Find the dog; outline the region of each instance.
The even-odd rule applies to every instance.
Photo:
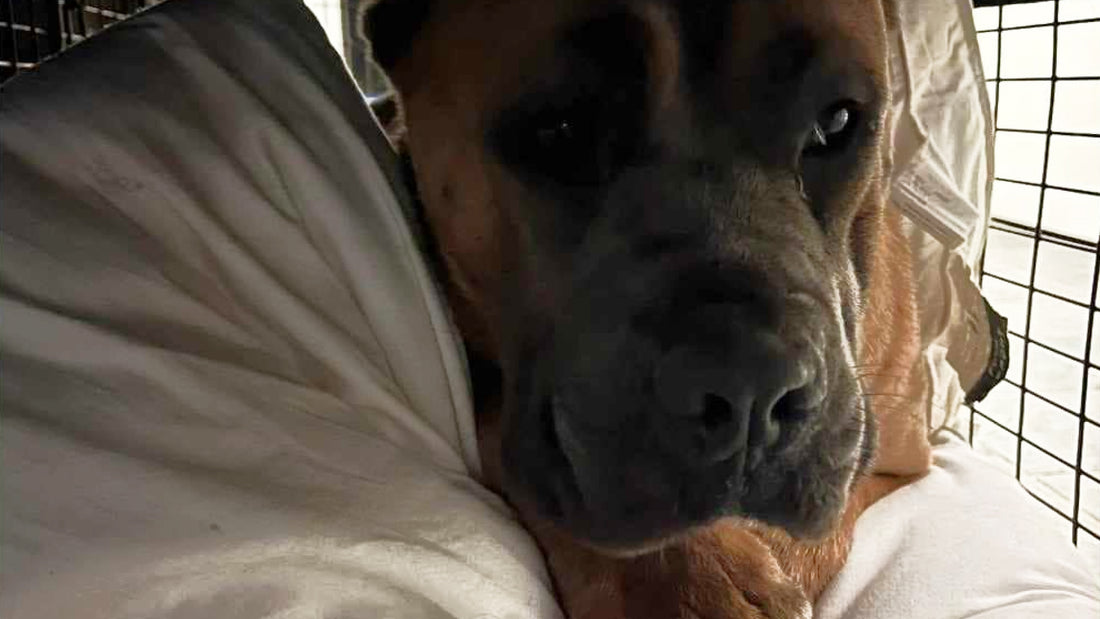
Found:
[[[378,0],[364,12],[364,34],[399,95],[403,131],[399,144],[411,167],[430,249],[469,356],[486,484],[502,493],[516,508],[544,551],[565,610],[573,619],[628,617],[808,617],[812,602],[843,563],[856,517],[874,500],[919,476],[931,464],[923,421],[907,404],[921,388],[914,366],[919,345],[908,252],[898,215],[886,207],[890,174],[886,0]]]

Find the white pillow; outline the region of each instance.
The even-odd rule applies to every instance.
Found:
[[[539,552],[503,502],[477,484],[478,460],[465,367],[454,331],[390,184],[394,161],[360,94],[309,12],[295,0],[177,0],[113,28],[5,85],[0,102],[0,367],[2,524],[0,535],[0,615],[6,619],[164,617],[559,617]]]

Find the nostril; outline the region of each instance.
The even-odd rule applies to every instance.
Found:
[[[689,434],[692,454],[703,462],[712,463],[726,460],[742,449],[745,441],[748,424],[745,410],[739,408],[728,398],[713,392],[704,392],[694,406],[690,406],[691,420]]]
[[[770,416],[773,421],[783,425],[795,424],[803,421],[809,416],[809,407],[807,406],[809,398],[807,389],[801,388],[786,393],[776,402],[771,411]]]
[[[712,393],[706,393],[703,397],[703,402],[701,418],[702,424],[705,430],[709,432],[716,430],[723,426],[730,424],[733,420],[734,412],[732,405],[724,398]]]

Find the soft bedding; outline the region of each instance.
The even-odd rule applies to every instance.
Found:
[[[468,381],[459,341],[409,225],[392,153],[319,26],[296,0],[174,0],[85,43],[1,88],[0,115],[0,618],[359,618],[560,618],[538,550],[502,501],[480,486]],[[1050,530],[1016,483],[979,462],[966,446],[941,431],[932,474],[875,505],[859,522],[851,563],[820,601],[819,618],[1100,616],[1098,582],[1059,531]],[[983,230],[985,147],[952,148],[940,124],[907,134],[917,144],[939,143],[939,168],[973,218],[957,244],[915,222],[914,240],[945,263],[971,264],[968,250]],[[942,422],[965,384],[941,359],[929,355],[929,372],[940,372],[955,394],[941,399]],[[961,31],[910,46],[928,52],[946,41],[957,59],[968,57]],[[968,279],[925,279],[946,292],[932,299],[949,310]],[[941,313],[936,344],[953,351],[952,322]],[[934,199],[907,206],[939,213]],[[954,125],[984,131],[981,119]],[[907,91],[918,100],[923,80]]]
[[[386,143],[319,26],[304,7],[293,1],[175,1],[116,27],[5,86],[0,99],[0,373],[2,519],[0,523],[0,617],[15,619],[162,617],[554,617],[558,615],[537,550],[500,499],[481,488],[467,380],[460,348],[390,182]]]

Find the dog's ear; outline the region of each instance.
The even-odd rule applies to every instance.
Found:
[[[397,62],[407,54],[416,36],[427,19],[434,0],[378,0],[367,5],[362,17],[363,34],[370,43],[375,60],[382,69],[389,73]]]

